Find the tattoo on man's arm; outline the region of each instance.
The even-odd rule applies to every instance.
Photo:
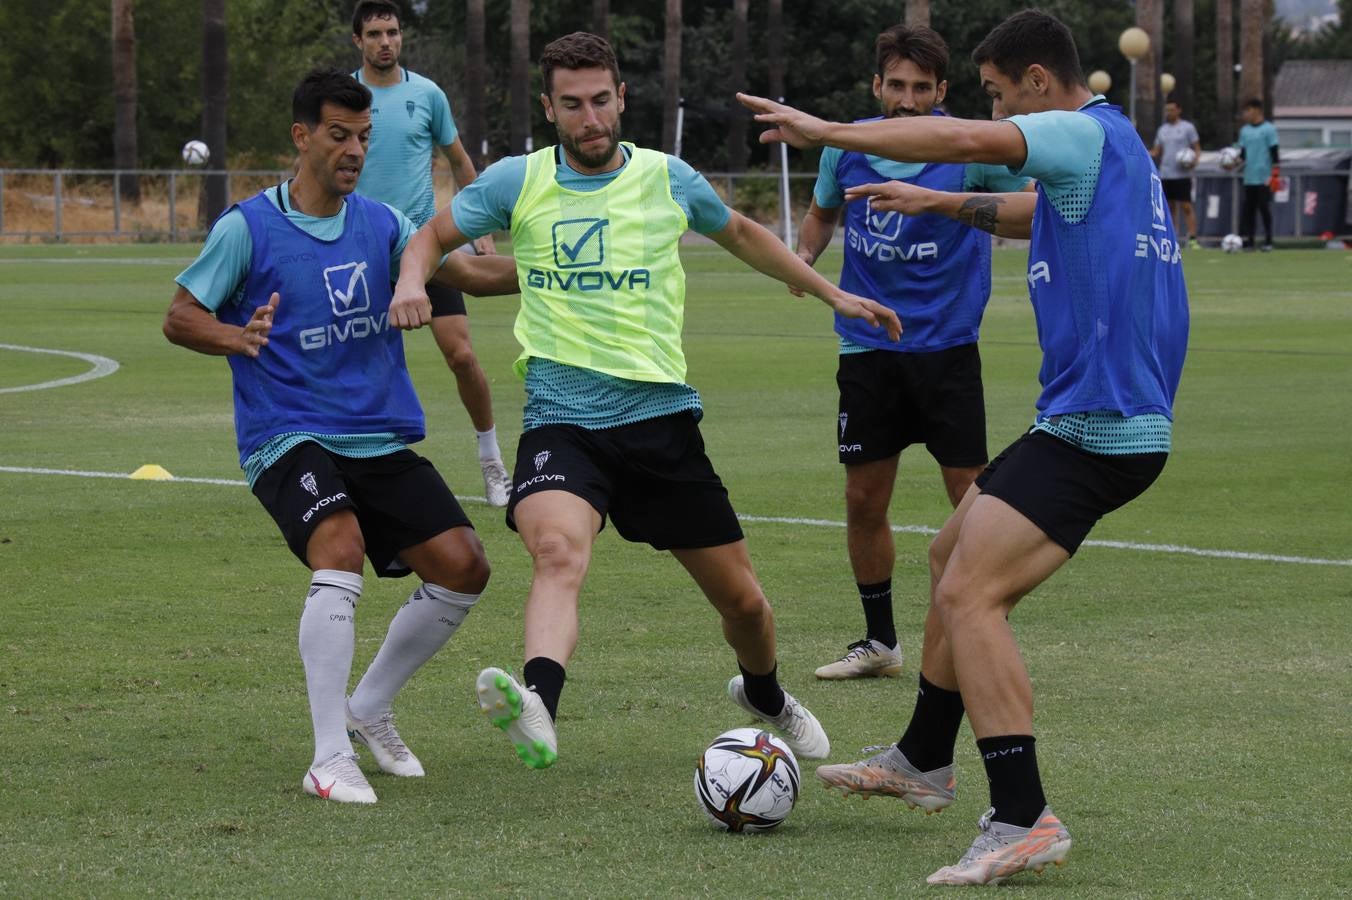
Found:
[[[992,234],[996,232],[999,214],[999,208],[1005,202],[1000,198],[993,195],[984,195],[971,198],[963,202],[959,210],[958,219],[964,223]]]

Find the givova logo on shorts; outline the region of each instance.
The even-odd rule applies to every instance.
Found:
[[[516,486],[515,491],[519,493],[534,485],[550,482],[566,482],[566,476],[559,474],[543,474],[542,471],[551,456],[551,451],[543,450],[533,455],[533,461],[537,474]]]
[[[645,268],[605,270],[607,233],[611,222],[607,219],[587,217],[556,221],[552,227],[552,250],[555,269],[529,268],[526,279],[528,287],[566,291],[590,291],[646,288],[650,286],[650,271]]]

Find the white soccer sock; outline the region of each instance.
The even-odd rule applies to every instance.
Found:
[[[395,696],[415,671],[430,659],[454,634],[480,595],[459,593],[425,582],[417,588],[392,619],[385,641],[351,696],[349,706],[354,717],[367,722],[389,712]]]
[[[497,439],[495,426],[484,432],[475,432],[478,442],[478,456],[481,461],[490,460],[497,460],[501,458],[501,453]]]
[[[339,752],[353,753],[346,729],[345,698],[355,643],[355,608],[362,590],[363,580],[361,575],[338,570],[315,570],[300,621],[299,634],[299,650],[304,668],[315,740],[315,764],[319,763]]]

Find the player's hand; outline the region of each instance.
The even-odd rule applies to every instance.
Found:
[[[419,328],[429,323],[431,319],[431,304],[424,287],[420,285],[412,289],[405,289],[401,284],[396,286],[389,310],[389,324],[404,331]]]
[[[1275,194],[1281,190],[1282,186],[1282,180],[1279,166],[1273,166],[1271,176],[1268,185],[1271,192]]]
[[[495,243],[491,235],[485,235],[473,241],[472,245],[476,253],[481,256],[491,256],[497,254]]]
[[[739,102],[756,113],[754,120],[776,126],[760,134],[760,143],[780,141],[800,149],[823,145],[829,123],[788,106],[760,97],[740,93],[736,95]]]
[[[863,199],[869,200],[872,208],[886,212],[895,211],[907,216],[928,213],[927,202],[930,191],[915,185],[898,181],[890,181],[883,183],[863,184],[848,188],[844,195],[847,202]]]
[[[273,291],[267,304],[256,308],[249,322],[244,325],[241,331],[241,345],[238,352],[251,358],[258,358],[262,348],[268,344],[274,316],[280,297],[279,293]]]
[[[884,328],[892,342],[899,341],[902,331],[902,324],[894,311],[872,300],[841,291],[827,301],[835,311],[849,318],[860,318],[875,327]]]
[[[809,267],[813,266],[815,259],[810,253],[800,250],[796,255],[806,263]],[[806,291],[793,285],[787,285],[789,293],[796,297],[802,297],[806,296]]]

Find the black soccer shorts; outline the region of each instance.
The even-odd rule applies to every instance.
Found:
[[[1027,518],[1072,556],[1100,518],[1139,496],[1156,480],[1165,465],[1168,453],[1148,453],[1117,455],[1092,454],[1043,431],[1029,430],[991,461],[975,482],[981,492],[1001,499]]]
[[[456,527],[473,525],[448,487],[429,461],[408,449],[373,458],[352,458],[333,453],[312,441],[306,441],[291,449],[262,473],[252,490],[277,524],[294,555],[308,566],[307,545],[316,527],[324,518],[344,508],[355,511],[370,562],[379,577],[404,577],[412,570],[399,557],[400,552]]]
[[[659,550],[715,547],[740,540],[744,537],[726,490],[708,458],[694,413],[682,412],[612,428],[591,430],[573,425],[547,425],[526,431],[519,438],[512,493],[506,512],[507,525],[516,531],[515,508],[522,499],[540,491],[562,490],[585,499],[602,516],[602,528],[608,515],[620,535],[630,542],[647,543]]]

